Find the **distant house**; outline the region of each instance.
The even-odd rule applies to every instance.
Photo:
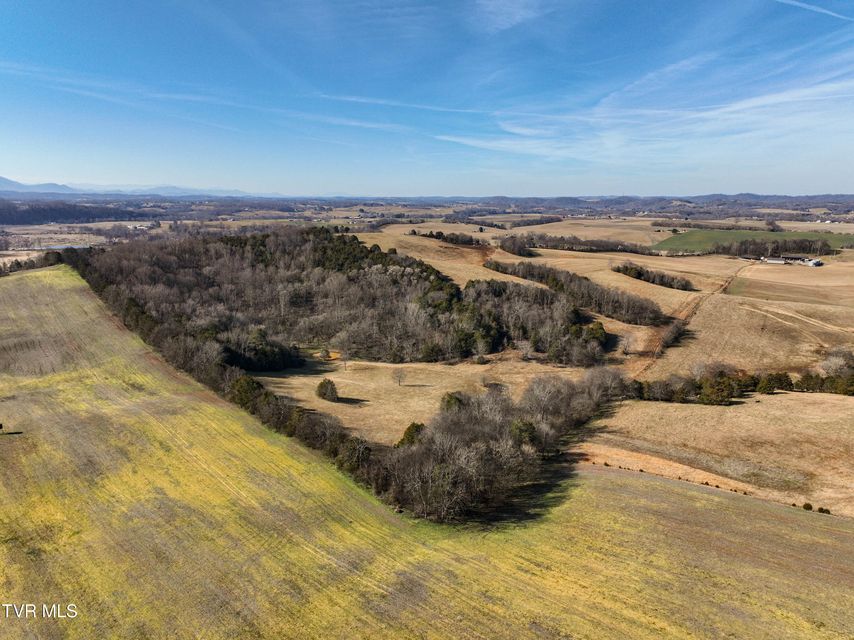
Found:
[[[760,259],[767,264],[797,264],[818,267],[823,265],[823,263],[820,259],[803,256],[784,255],[779,257],[764,257]]]

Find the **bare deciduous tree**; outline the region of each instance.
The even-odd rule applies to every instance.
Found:
[[[402,368],[396,368],[392,370],[392,379],[399,385],[397,386],[401,386],[406,377],[406,371]]]

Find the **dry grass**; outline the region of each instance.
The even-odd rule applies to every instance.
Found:
[[[445,233],[465,233],[492,241],[507,235],[523,235],[529,233],[543,233],[556,236],[576,236],[582,239],[618,240],[646,245],[655,244],[670,235],[668,230],[651,226],[651,219],[566,219],[560,222],[526,226],[508,229],[498,229],[490,227],[483,227],[483,232],[479,232],[477,224],[446,223],[432,220],[419,224],[400,224],[390,225],[382,228],[382,234],[405,235],[414,229],[421,233],[441,231]],[[487,216],[482,219],[503,223],[523,217],[516,215],[508,216]]]
[[[703,301],[690,323],[693,338],[678,348],[669,350],[647,373],[647,377],[663,377],[672,372],[685,373],[697,362],[719,360],[747,370],[764,369],[795,371],[806,369],[820,361],[827,350],[842,346],[854,346],[854,315],[850,312],[854,302],[854,262],[849,261],[847,252],[821,268],[751,264],[741,269],[726,289],[726,294],[714,294]]]
[[[584,371],[576,368],[559,368],[540,363],[520,360],[517,354],[508,353],[490,357],[489,364],[481,365],[465,362],[454,365],[435,363],[412,363],[399,365],[358,361],[347,363],[346,368],[338,360],[302,369],[290,370],[276,376],[258,377],[266,386],[278,394],[293,399],[301,405],[339,417],[348,428],[369,440],[389,445],[397,442],[410,422],[427,422],[437,411],[443,394],[455,391],[482,392],[486,381],[504,384],[512,395],[518,398],[533,378],[539,375],[555,375],[578,378]],[[332,403],[318,398],[315,392],[317,385],[325,377],[334,381],[342,401]],[[398,369],[405,373],[403,384],[399,386],[391,374]]]
[[[454,280],[458,285],[463,286],[470,280],[502,280],[530,284],[528,281],[511,276],[497,273],[482,266],[495,249],[483,247],[477,248],[449,244],[430,238],[388,232],[378,233],[358,234],[359,238],[369,246],[377,243],[385,251],[392,248],[396,249],[400,254],[423,260]],[[405,225],[391,225],[389,228],[398,230]],[[463,225],[447,225],[446,226],[460,227]]]
[[[854,234],[854,222],[844,222],[829,224],[818,222],[784,221],[777,222],[787,231],[823,231],[833,233],[837,233]]]
[[[497,236],[511,234],[542,233],[558,236],[575,236],[582,239],[620,240],[645,245],[655,244],[670,234],[667,229],[652,226],[652,218],[622,218],[604,219],[570,218],[559,222],[519,227],[504,231],[487,228],[486,231]],[[532,216],[505,215],[482,216],[481,219],[504,223]]]
[[[611,240],[616,240],[646,245],[654,244],[670,234],[664,230],[651,226],[651,221],[643,219],[617,219],[609,220],[605,219],[587,220],[568,219],[560,222],[522,227],[511,230],[512,234],[524,234],[530,232],[561,236],[576,236],[584,240],[592,239]]]
[[[19,250],[24,249],[30,250],[41,249],[58,246],[80,246],[105,243],[107,239],[102,236],[79,232],[78,227],[87,225],[5,225],[0,228],[8,232],[11,248]],[[120,223],[111,222],[109,226]]]
[[[112,320],[80,280],[65,268],[18,274],[0,280],[0,342],[17,354],[16,368],[0,370],[0,415],[23,435],[0,437],[0,580],[4,602],[75,602],[81,614],[76,620],[1,621],[2,637],[133,638],[334,638],[339,637],[510,638],[691,638],[842,638],[854,634],[850,605],[854,524],[845,519],[823,516],[671,480],[592,467],[562,485],[542,518],[527,523],[490,529],[444,528],[399,517],[340,475],[330,464],[286,438],[268,432],[250,417],[171,369]]]
[[[850,307],[854,306],[854,261],[844,259],[854,252],[848,252],[839,258],[829,258],[824,266],[817,268],[788,265],[755,264],[741,271],[738,277],[726,291],[731,294],[764,299]]]
[[[815,506],[829,507],[834,512],[854,517],[854,470],[850,463],[854,456],[854,398],[827,394],[778,393],[772,396],[758,396],[729,407],[643,402],[637,401],[624,403],[615,414],[598,422],[603,431],[597,442],[670,460],[752,485],[759,494],[788,504],[809,502]],[[644,469],[655,472],[655,466]]]
[[[517,256],[495,257],[500,260],[527,261],[573,272],[587,277],[596,283],[620,289],[653,300],[668,314],[672,314],[703,294],[720,290],[730,277],[746,264],[742,261],[716,256],[670,258],[655,256],[632,255],[623,253],[593,253],[552,250],[538,250],[539,257],[521,259]],[[649,283],[613,271],[611,267],[630,261],[645,267],[689,279],[698,291],[692,292],[673,289]]]
[[[680,346],[669,349],[661,359],[652,362],[645,354],[654,352],[664,328],[637,327],[601,317],[607,331],[628,341],[631,355],[625,366],[628,373],[646,378],[665,377],[672,373],[687,373],[699,362],[722,361],[750,371],[764,369],[798,371],[815,365],[829,348],[854,344],[854,324],[849,307],[854,276],[854,264],[848,251],[830,261],[829,266],[818,268],[760,265],[724,256],[667,257],[612,253],[589,253],[539,249],[537,258],[521,258],[496,249],[477,249],[450,245],[431,238],[404,235],[400,230],[406,225],[392,225],[380,233],[362,235],[362,239],[424,260],[462,284],[471,279],[501,279],[528,282],[485,269],[482,264],[487,257],[508,263],[526,260],[581,274],[600,284],[615,287],[654,300],[666,314],[689,321],[690,337]],[[611,271],[611,266],[627,260],[689,279],[699,291],[687,292],[654,285]]]
[[[644,375],[648,378],[661,378],[673,373],[688,373],[697,362],[721,361],[749,371],[768,370],[798,371],[808,368],[820,361],[828,349],[840,346],[854,346],[854,318],[848,308],[795,302],[775,301],[769,302],[747,297],[718,294],[706,299],[700,306],[689,325],[693,336],[676,348],[669,349]]]
[[[0,251],[0,265],[4,265],[12,262],[16,260],[24,261],[30,259],[34,259],[40,256],[45,252],[42,251]]]

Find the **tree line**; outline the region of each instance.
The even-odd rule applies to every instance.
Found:
[[[711,230],[752,231],[772,231],[777,232],[785,230],[772,218],[765,218],[765,226],[753,225],[731,224],[719,224],[704,222],[680,220],[681,219],[653,220],[650,226],[671,228],[672,227]]]
[[[62,263],[62,258],[60,253],[53,251],[48,251],[43,254],[36,257],[23,260],[17,259],[12,260],[6,263],[0,263],[0,277],[6,276],[19,271],[34,269],[57,265]]]
[[[834,250],[826,240],[798,239],[745,239],[723,244],[715,244],[710,253],[756,258],[778,256],[789,254],[828,255],[833,254]]]
[[[553,215],[540,215],[538,216],[526,216],[517,220],[510,222],[508,227],[514,228],[539,225],[559,222],[563,221],[564,217]]]
[[[40,202],[20,204],[0,199],[0,225],[18,225],[43,224],[52,222],[61,223],[78,223],[93,222],[103,220],[128,220],[150,218],[150,212],[139,211],[116,207],[97,205],[82,205],[63,202]]]
[[[452,232],[446,233],[439,231],[433,231],[431,230],[420,235],[442,241],[452,244],[468,246],[482,246],[488,244],[487,242],[476,238],[469,234]],[[412,229],[409,235],[419,235],[417,229]]]
[[[662,380],[627,382],[627,396],[643,400],[682,403],[692,403],[716,405],[730,405],[733,400],[751,393],[772,394],[777,391],[820,392],[854,396],[854,359],[848,351],[851,364],[832,373],[821,374],[808,372],[795,381],[785,372],[748,373],[720,363],[711,363],[700,366],[694,376],[672,375]]]
[[[521,262],[514,265],[505,264],[490,260],[483,265],[495,271],[542,283],[551,289],[564,294],[579,307],[589,309],[601,314],[630,324],[643,325],[657,325],[663,323],[666,317],[657,304],[647,299],[614,288],[596,284],[587,278],[571,272],[526,262]]]
[[[500,247],[507,252],[522,256],[532,256],[537,254],[531,249],[552,249],[583,252],[620,252],[644,255],[659,255],[659,252],[650,248],[636,243],[599,239],[582,240],[575,236],[555,236],[547,234],[540,234],[530,233],[520,236],[506,236],[500,240]]]
[[[465,211],[455,211],[451,214],[446,215],[442,221],[448,223],[454,223],[476,225],[474,226],[502,229],[502,230],[506,228],[503,224],[488,220],[472,217],[473,213]],[[475,211],[474,213],[478,215],[484,215],[483,213]]]
[[[612,271],[626,275],[630,277],[657,285],[680,290],[690,291],[694,290],[693,284],[687,278],[672,275],[662,271],[652,270],[628,261],[612,267]]]

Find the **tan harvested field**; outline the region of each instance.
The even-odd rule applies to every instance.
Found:
[[[756,211],[760,213],[802,213],[804,212],[792,209],[778,208],[757,208]],[[828,209],[824,207],[817,207],[808,209],[809,213],[822,214],[828,213]]]
[[[854,517],[854,420],[854,398],[827,394],[782,394],[755,396],[730,407],[626,401],[614,414],[597,422],[595,437],[580,448],[593,461],[643,470],[668,477],[706,481],[786,504],[809,502]],[[556,375],[578,380],[585,370],[521,361],[507,354],[486,365],[417,363],[402,365],[351,361],[345,369],[339,361],[327,362],[322,368],[286,371],[279,375],[258,378],[272,391],[311,409],[335,415],[354,432],[371,441],[392,446],[410,422],[427,422],[438,410],[440,399],[445,393],[460,390],[472,393],[484,392],[483,381],[503,383],[517,400],[536,375]],[[324,377],[334,380],[343,400],[333,404],[316,397],[315,388]],[[406,373],[400,387],[391,375],[398,368]]]
[[[0,265],[4,265],[12,262],[16,260],[24,261],[30,259],[34,259],[40,256],[45,252],[42,251],[0,251]]]
[[[621,253],[590,253],[540,249],[536,258],[521,258],[507,254],[496,258],[503,262],[527,261],[573,272],[587,277],[600,284],[617,288],[653,300],[668,314],[676,313],[682,307],[705,294],[720,290],[731,277],[748,263],[722,256],[674,257],[647,256]],[[625,262],[632,262],[648,268],[687,278],[692,282],[697,291],[683,291],[652,284],[614,272],[611,268]]]
[[[584,239],[618,240],[646,245],[657,243],[669,234],[667,229],[652,226],[653,219],[636,217],[624,218],[581,218],[577,217],[566,219],[559,222],[519,227],[498,233],[507,234],[544,233],[557,236],[574,236]],[[482,219],[493,220],[497,222],[506,222],[503,216],[487,216]],[[519,215],[510,219],[519,219]]]
[[[819,221],[791,221],[781,220],[777,223],[787,231],[804,232],[813,231],[850,234],[854,233],[854,221],[850,221],[842,222],[826,223]]]
[[[779,223],[786,231],[821,231],[833,233],[841,233],[850,234],[854,233],[854,222],[845,222],[828,224],[820,222],[780,221]]]
[[[583,375],[583,370],[576,368],[559,368],[546,364],[522,361],[515,352],[490,357],[489,363],[481,366],[468,361],[453,365],[438,363],[411,363],[399,365],[362,361],[348,362],[345,369],[341,361],[331,361],[321,366],[285,371],[281,375],[258,377],[266,386],[277,394],[294,399],[299,405],[338,416],[348,428],[369,440],[389,445],[396,443],[410,422],[427,422],[437,411],[443,394],[454,391],[483,392],[485,382],[504,384],[516,399],[537,375],[557,375],[576,379]],[[316,386],[325,377],[333,380],[343,401],[332,404],[315,396]],[[403,384],[399,386],[391,374],[398,369],[405,373]]]
[[[538,519],[488,528],[439,527],[398,516],[338,473],[332,465],[288,439],[268,432],[252,418],[171,369],[110,317],[81,280],[64,267],[14,275],[0,280],[0,409],[5,425],[23,433],[0,436],[0,582],[5,602],[75,603],[80,614],[75,620],[2,620],[2,638],[341,638],[346,637],[505,638],[848,638],[854,633],[849,600],[854,572],[854,522],[653,476],[590,466],[562,484]]]
[[[758,299],[731,295],[718,294],[704,300],[688,325],[693,335],[681,345],[670,349],[645,372],[644,378],[662,378],[672,373],[689,373],[694,364],[712,361],[724,362],[748,371],[767,370],[802,371],[822,360],[825,352],[833,347],[854,346],[854,316],[848,307],[778,301],[766,302]]]
[[[854,233],[854,222],[850,221],[840,222],[836,222],[828,224],[820,221],[821,216],[817,216],[817,220],[813,221],[800,221],[778,220],[777,222],[785,231],[799,232],[818,231],[832,233]],[[765,224],[764,218],[755,219],[745,218],[725,218],[718,220],[705,220],[701,221],[703,225],[718,226],[729,226],[736,225],[746,227],[753,227],[764,228]],[[679,227],[678,221],[675,221],[674,227]]]
[[[646,245],[656,244],[670,233],[651,225],[651,220],[647,219],[630,218],[626,219],[567,219],[560,222],[521,227],[508,231],[512,234],[541,233],[558,236],[576,236],[581,239],[591,239],[616,240]]]
[[[408,235],[403,229],[412,229],[413,225],[389,225],[380,233],[359,234],[359,238],[368,245],[377,244],[384,250],[394,248],[403,254],[424,260],[462,285],[473,279],[496,279],[532,283],[486,269],[481,265],[489,258],[506,263],[529,261],[575,272],[602,284],[613,286],[654,299],[668,312],[667,307],[677,308],[693,293],[657,286],[613,272],[610,267],[629,261],[654,269],[689,278],[700,292],[716,291],[734,274],[748,263],[723,256],[673,257],[649,256],[611,252],[595,253],[552,250],[538,250],[539,256],[534,258],[521,258],[494,247],[476,248],[449,244],[432,238]],[[443,223],[426,223],[414,226],[420,231],[471,232],[467,225]]]
[[[769,265],[753,263],[741,269],[723,293],[707,297],[698,308],[689,325],[693,337],[677,348],[671,349],[645,373],[646,377],[663,377],[671,373],[687,373],[695,362],[716,360],[726,362],[747,370],[768,369],[794,371],[807,369],[819,362],[827,351],[835,347],[854,347],[854,261],[849,260],[852,252],[848,251],[819,268],[790,265]]]
[[[382,228],[382,234],[405,235],[414,229],[421,233],[441,231],[445,233],[465,233],[493,241],[507,235],[523,235],[529,233],[542,233],[558,236],[576,236],[582,239],[595,239],[618,240],[647,245],[655,244],[669,235],[668,230],[651,226],[651,219],[637,218],[603,219],[570,218],[559,222],[537,225],[524,226],[505,230],[488,227],[484,227],[482,232],[478,232],[478,224],[468,224],[446,223],[438,221],[429,221],[419,224],[401,224],[389,225]],[[486,216],[481,219],[504,223],[508,221],[508,216]],[[517,219],[524,216],[511,216],[510,219]]]
[[[449,244],[431,238],[389,233],[373,233],[357,234],[359,238],[369,246],[377,243],[385,251],[394,247],[400,254],[419,259],[431,265],[463,287],[470,280],[499,280],[517,282],[527,284],[532,284],[522,279],[498,273],[482,266],[485,261],[496,251],[492,248],[482,247],[468,247]],[[391,225],[395,228],[403,225]]]
[[[727,290],[730,294],[772,300],[777,300],[850,307],[854,306],[854,260],[846,259],[854,256],[854,252],[848,251],[840,258],[829,258],[824,266],[817,268],[804,267],[796,265],[778,265],[756,264],[742,270]]]
[[[78,227],[87,225],[56,225],[46,224],[44,225],[1,225],[0,229],[8,233],[12,249],[43,249],[56,246],[80,246],[105,243],[107,239],[102,236],[79,232]]]
[[[740,404],[726,407],[633,401],[623,403],[613,415],[597,421],[601,432],[592,442],[661,458],[735,480],[751,487],[749,492],[788,504],[809,502],[816,508],[822,506],[830,508],[832,512],[854,517],[854,397],[825,394],[780,393],[769,396],[757,396],[744,399]],[[649,460],[645,472],[657,472],[655,460]]]

